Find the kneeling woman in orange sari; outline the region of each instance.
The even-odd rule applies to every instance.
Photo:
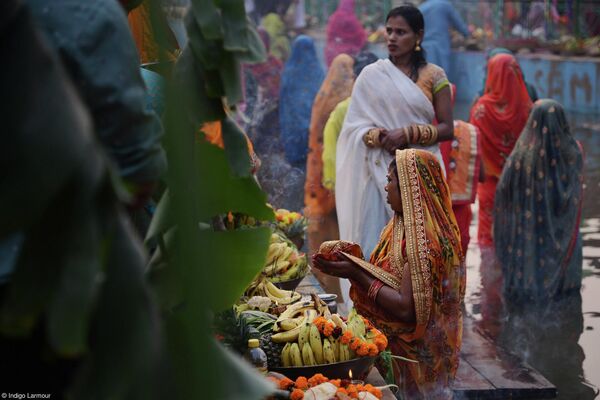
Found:
[[[408,149],[398,150],[388,172],[387,197],[395,215],[383,230],[379,241],[368,262],[349,254],[337,251],[328,256],[321,252],[313,256],[314,266],[325,273],[350,280],[352,284],[350,294],[356,308],[386,334],[393,354],[415,360],[419,363],[394,362],[394,372],[398,384],[404,392],[404,399],[439,399],[452,398],[451,385],[457,369],[462,336],[462,306],[465,284],[465,271],[458,227],[452,209],[450,193],[437,158],[426,150]]]

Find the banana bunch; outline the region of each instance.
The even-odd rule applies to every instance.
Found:
[[[320,333],[316,325],[312,323],[314,318],[305,317],[301,325],[294,327],[295,333],[292,335],[286,332],[288,341],[282,350],[281,359],[283,367],[300,366],[309,366],[325,364],[332,364],[341,361],[345,361],[350,359],[350,355],[348,347],[332,337],[326,338],[322,338]],[[272,335],[272,340],[276,336]],[[275,326],[278,326],[276,321]]]
[[[254,303],[258,302],[260,299],[260,304],[263,305],[263,300],[268,303],[267,308],[285,305],[289,305],[298,302],[302,296],[300,293],[293,291],[280,289],[271,282],[266,279],[263,275],[259,275],[246,290],[244,303],[239,305],[238,308],[245,307],[241,310],[256,308]],[[260,310],[266,311],[259,307]]]
[[[265,266],[263,270],[268,279],[274,282],[282,282],[294,279],[305,275],[307,271],[307,263],[306,256],[298,251],[294,244],[283,236],[274,232],[271,236],[271,240],[266,259]]]

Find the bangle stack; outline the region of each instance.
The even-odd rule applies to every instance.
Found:
[[[383,282],[377,279],[375,279],[370,286],[367,294],[369,299],[371,299],[375,304],[379,290],[384,286]]]
[[[380,138],[381,129],[377,128],[371,128],[363,137],[363,141],[367,147],[373,148],[377,147],[381,147]]]
[[[404,128],[408,144],[415,144],[423,146],[430,146],[437,143],[439,133],[437,127],[430,124],[424,125],[420,125],[414,124]]]

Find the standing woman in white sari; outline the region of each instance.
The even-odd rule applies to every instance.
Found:
[[[380,233],[393,213],[386,201],[385,187],[388,166],[396,149],[421,148],[434,153],[443,166],[438,142],[453,139],[453,120],[449,82],[443,69],[425,61],[425,51],[421,45],[425,27],[422,13],[415,7],[406,5],[392,9],[386,19],[386,33],[389,58],[367,66],[355,82],[349,107],[337,146],[336,157],[336,203],[341,239],[360,244],[365,254],[370,254],[378,241]],[[342,289],[346,302],[349,283],[342,279]],[[437,126],[432,125],[435,118]]]

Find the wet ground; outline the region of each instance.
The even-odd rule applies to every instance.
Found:
[[[475,204],[471,232],[471,240],[467,257],[467,291],[465,300],[468,312],[485,332],[498,343],[526,361],[539,371],[558,388],[558,399],[590,399],[599,398],[600,378],[600,180],[600,120],[592,115],[570,114],[570,122],[575,138],[581,142],[586,153],[585,190],[581,229],[583,237],[583,278],[581,296],[572,296],[557,303],[550,304],[542,310],[538,308],[511,310],[509,318],[503,308],[501,294],[501,275],[490,251],[486,250],[481,251],[476,241],[477,213]],[[467,119],[468,104],[458,104],[454,118]]]

